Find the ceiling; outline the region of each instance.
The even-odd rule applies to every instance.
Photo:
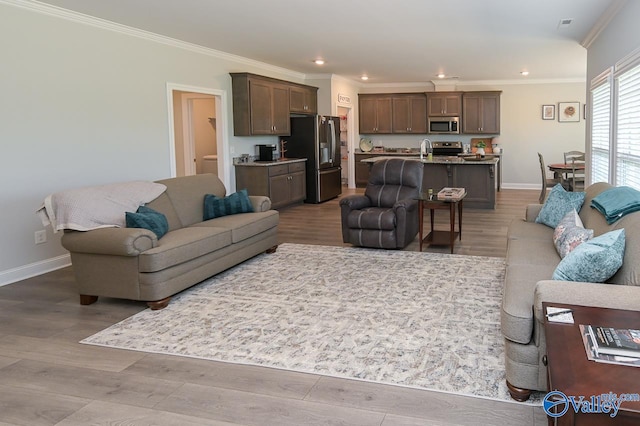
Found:
[[[441,72],[457,81],[550,80],[584,80],[586,75],[586,50],[581,44],[608,9],[620,0],[387,0],[179,0],[42,0],[41,2],[232,54],[237,55],[305,74],[335,74],[358,81],[363,73],[369,76],[368,84],[411,83],[438,80],[436,75]],[[561,19],[573,19],[567,28],[558,28]],[[311,61],[321,57],[327,62],[320,67]],[[528,78],[519,75],[524,69],[530,72]]]

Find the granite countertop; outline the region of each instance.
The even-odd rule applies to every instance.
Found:
[[[453,156],[435,156],[432,160],[428,160],[425,156],[424,160],[419,160],[418,156],[404,155],[405,158],[410,159],[416,159],[420,161],[424,164],[458,164],[462,165],[483,164],[497,164],[499,160],[498,158],[489,158],[476,160],[466,159],[466,161],[463,157]],[[383,155],[361,160],[361,162],[368,163],[373,163],[383,159],[394,158],[398,158],[398,156],[389,156]]]
[[[283,159],[269,161],[252,161],[244,163],[235,163],[234,166],[262,167],[266,167],[275,165],[288,164],[300,162],[305,162],[308,160],[305,158],[287,158]]]

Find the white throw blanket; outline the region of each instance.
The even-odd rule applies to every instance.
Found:
[[[51,225],[54,232],[66,229],[82,231],[108,227],[125,227],[125,212],[135,212],[138,207],[153,200],[163,193],[166,189],[166,185],[145,181],[134,181],[129,182],[81,188],[55,193],[46,197],[43,204],[37,212],[41,219],[44,226]]]

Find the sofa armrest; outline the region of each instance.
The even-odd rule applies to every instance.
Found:
[[[534,315],[539,322],[543,322],[542,302],[551,302],[587,306],[640,311],[640,286],[560,281],[548,280],[538,281],[535,289],[534,302]]]
[[[351,195],[341,199],[339,203],[342,209],[347,208],[345,209],[352,210],[357,210],[372,206],[371,205],[371,200],[367,196],[363,195]]]
[[[409,198],[405,199],[399,200],[393,206],[394,211],[398,212],[398,209],[403,209],[407,211],[405,212],[411,212],[417,209],[419,204],[418,200],[417,200]]]
[[[271,209],[271,201],[269,197],[265,196],[249,196],[249,199],[255,212],[263,212],[267,211]]]
[[[530,222],[534,222],[541,210],[543,205],[541,204],[528,204],[526,208],[526,212],[525,221]]]
[[[137,256],[141,253],[154,247],[159,243],[157,237],[153,232],[146,229],[134,228],[104,228],[88,231],[75,231],[65,232],[61,240],[63,247],[71,252],[98,254],[126,256]]]

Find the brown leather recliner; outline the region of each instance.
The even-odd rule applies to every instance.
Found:
[[[420,192],[423,176],[423,164],[417,160],[397,159],[386,159],[375,162],[371,169],[369,180],[364,195],[354,195],[343,198],[340,202],[341,212],[343,241],[357,246],[390,249],[402,249],[415,239],[419,229],[418,201],[414,199]]]

